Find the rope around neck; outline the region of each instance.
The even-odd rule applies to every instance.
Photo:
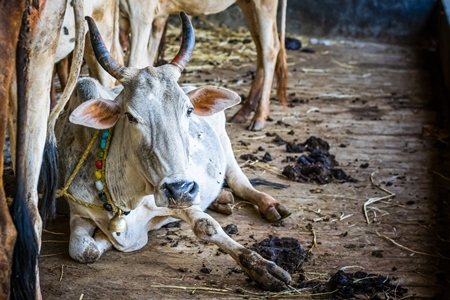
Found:
[[[81,168],[100,133],[100,130],[97,130],[94,135],[83,154],[74,170],[66,183],[64,187],[56,192],[56,199],[64,196],[76,203],[89,208],[104,210],[104,206],[97,205],[79,200],[72,195],[68,192],[69,187]],[[104,149],[103,163],[101,169],[102,173],[102,177],[100,179],[104,187],[103,192],[106,194],[107,202],[112,208],[111,212],[117,213],[121,210],[115,206],[112,200],[111,196],[107,187],[105,177],[106,159],[112,135],[112,130],[110,130],[106,141],[106,146]]]

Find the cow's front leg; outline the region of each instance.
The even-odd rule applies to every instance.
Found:
[[[112,248],[112,244],[103,232],[99,231],[94,236],[94,232],[96,228],[95,224],[89,220],[78,215],[71,215],[70,225],[71,227],[71,233],[69,245],[69,255],[75,260],[81,263],[92,263],[98,260],[104,252]]]
[[[229,237],[223,230],[217,221],[215,221],[212,217],[205,213],[198,206],[193,206],[189,208],[181,210],[174,210],[177,217],[189,223],[196,236],[203,240],[214,243],[231,256],[237,262],[250,278],[266,290],[273,291],[279,291],[285,289],[286,285],[291,281],[290,275],[284,270],[271,261],[266,260],[258,254],[244,247]]]

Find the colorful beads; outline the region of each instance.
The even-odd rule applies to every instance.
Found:
[[[101,170],[103,166],[103,161],[100,159],[99,159],[95,161],[95,165],[97,169]]]
[[[101,179],[102,178],[102,174],[101,170],[96,170],[94,173],[95,178],[97,179]]]
[[[103,205],[104,209],[108,211],[112,211],[112,206],[108,203],[104,203]]]
[[[103,191],[105,187],[102,180],[103,176],[104,166],[105,152],[107,144],[107,140],[109,136],[109,130],[105,130],[101,133],[100,148],[97,154],[99,159],[95,160],[95,166],[96,170],[94,172],[94,176],[97,180],[95,183],[96,189],[102,193],[98,194],[99,201],[103,202],[103,206],[105,210],[109,211],[113,211],[113,206],[108,202],[108,198],[107,194]]]
[[[99,180],[95,182],[95,185],[98,191],[102,191],[104,188],[103,184],[101,180]]]
[[[101,201],[105,203],[107,202],[107,197],[105,193],[103,192],[101,192],[98,196],[100,200]]]
[[[100,142],[100,147],[101,149],[105,149],[106,147],[106,140],[104,139],[103,138]]]
[[[94,176],[97,180],[95,183],[96,188],[100,193],[98,194],[98,198],[103,204],[103,208],[107,211],[113,211],[113,205],[107,193],[107,190],[103,191],[105,187],[103,183],[105,179],[104,180],[103,174],[105,166],[104,164],[106,158],[105,151],[107,151],[108,140],[109,136],[109,130],[105,130],[101,133],[100,148],[97,154],[99,159],[95,160],[95,167]],[[127,211],[129,212],[124,212],[124,215],[127,215],[131,212]]]

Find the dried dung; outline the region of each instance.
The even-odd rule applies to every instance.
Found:
[[[277,135],[273,141],[279,145],[286,145],[286,151],[290,153],[305,153],[305,154],[295,159],[289,157],[285,160],[289,161],[296,160],[294,165],[289,165],[283,168],[282,174],[292,181],[303,182],[316,182],[320,184],[326,184],[336,180],[343,182],[358,182],[349,176],[340,168],[335,168],[340,164],[335,160],[335,156],[329,153],[330,147],[329,143],[322,139],[312,136],[303,143],[298,144],[291,142],[287,142]]]
[[[361,271],[353,273],[345,273],[344,271],[340,270],[331,278],[328,284],[330,292],[331,291],[337,290],[333,298],[336,299],[348,299],[355,298],[356,295],[364,295],[369,299],[387,299],[391,297],[393,298],[402,297],[408,290],[398,285],[391,283],[389,279],[381,275],[373,274],[369,274]],[[381,294],[383,298],[382,298],[377,294]]]
[[[353,273],[347,273],[339,269],[325,284],[323,281],[313,280],[306,280],[304,276],[300,275],[298,283],[291,285],[295,288],[300,289],[309,288],[315,293],[332,293],[332,299],[370,299],[374,300],[383,299],[396,299],[403,296],[407,293],[407,289],[400,286],[400,285],[391,283],[389,279],[381,275],[375,274],[370,274],[360,271]]]
[[[302,271],[301,266],[305,260],[306,252],[307,251],[303,250],[300,244],[296,239],[287,237],[280,238],[272,236],[268,236],[270,237],[262,241],[253,245],[253,250],[260,254],[263,257],[274,262],[279,266],[291,274]]]

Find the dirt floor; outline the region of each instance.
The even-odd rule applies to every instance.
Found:
[[[271,104],[271,116],[262,132],[247,132],[246,125],[226,124],[236,156],[249,178],[260,178],[290,186],[281,190],[262,185],[257,187],[272,195],[291,210],[292,215],[281,222],[270,224],[251,206],[237,199],[231,217],[209,212],[223,226],[234,224],[239,231],[231,237],[249,248],[269,237],[286,237],[296,239],[305,251],[310,253],[292,276],[292,285],[298,288],[283,295],[266,293],[250,282],[231,258],[213,245],[200,242],[184,223],[149,233],[149,243],[142,249],[133,253],[107,252],[96,263],[84,265],[74,262],[68,255],[69,226],[67,217],[61,216],[44,231],[40,270],[43,299],[207,299],[218,298],[237,299],[302,297],[329,298],[338,295],[336,289],[314,288],[322,287],[340,270],[350,273],[361,271],[371,274],[355,281],[365,282],[382,274],[392,285],[381,293],[365,292],[357,299],[445,299],[448,287],[448,255],[445,250],[450,240],[448,225],[449,173],[448,136],[436,126],[437,113],[433,108],[433,74],[429,67],[433,62],[433,50],[425,47],[335,40],[331,41],[301,39],[305,47],[313,51],[288,51],[290,105],[285,111],[275,98]],[[250,88],[255,52],[248,33],[223,30],[210,31],[198,30],[195,54],[180,82],[201,85],[227,86],[246,97]],[[275,134],[289,142],[299,145],[312,136],[326,140],[341,169],[358,182],[333,182],[326,184],[292,181],[281,175],[284,166],[296,164],[288,159],[306,153],[288,153],[285,146],[274,142]],[[254,163],[241,158],[245,154],[255,154],[261,161]],[[169,44],[177,45],[175,30],[169,34]],[[305,290],[298,284],[302,281],[311,282]],[[272,157],[271,161],[261,162],[267,152]],[[226,111],[229,117],[238,107]],[[168,57],[173,51],[174,47],[169,48]]]

